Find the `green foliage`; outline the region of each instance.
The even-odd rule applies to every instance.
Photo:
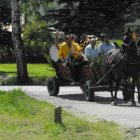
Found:
[[[25,47],[25,51],[27,56],[41,56],[45,55],[46,51],[46,47],[48,46],[49,42],[46,42],[46,39],[48,35],[47,26],[46,22],[44,21],[40,21],[40,20],[38,21],[33,21],[30,23],[26,24],[24,29],[23,36],[23,42]]]
[[[0,0],[0,29],[3,27],[5,27],[11,23],[11,13],[10,4],[10,0]]]
[[[27,19],[28,19],[32,16],[35,16],[39,18],[40,16],[40,11],[39,13],[40,7],[47,7],[48,4],[52,1],[54,0],[24,0],[21,4],[21,11],[25,14]]]
[[[52,15],[52,19],[56,18],[57,22],[54,26],[68,33],[74,33],[79,34],[83,33],[96,34],[103,32],[111,32],[115,31],[115,28],[119,28],[121,26],[122,27],[124,23],[136,21],[135,20],[137,17],[138,19],[140,7],[140,2],[137,0],[130,0],[132,1],[126,0],[122,1],[122,0],[95,0],[75,0],[68,1],[62,0],[58,0],[59,5],[60,4],[65,4],[64,8],[58,10],[58,14]]]

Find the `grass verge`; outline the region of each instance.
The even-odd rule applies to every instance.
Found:
[[[118,126],[112,122],[101,121],[92,123],[75,117],[68,113],[64,111],[62,111],[63,121],[62,125],[59,124],[55,124],[53,120],[54,120],[53,115],[54,117],[54,106],[49,104],[46,102],[38,101],[29,97],[19,90],[15,90],[7,92],[1,91],[0,92],[0,140],[55,140],[59,140],[57,139],[66,140],[123,140],[123,136],[121,131],[120,130],[119,126]]]
[[[55,71],[54,70],[51,66],[52,65],[46,64],[27,64],[29,79],[30,77],[31,84],[46,84],[47,78],[50,77],[54,76],[55,75]],[[16,64],[0,64],[0,83],[2,83],[2,85],[12,85],[16,84]]]

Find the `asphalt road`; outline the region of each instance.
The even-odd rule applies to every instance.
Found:
[[[26,93],[32,97],[37,98],[37,99],[47,101],[56,105],[59,105],[75,114],[80,114],[84,116],[94,117],[100,119],[104,119],[109,121],[113,121],[123,126],[127,127],[136,128],[140,128],[140,106],[137,102],[137,106],[135,107],[131,107],[129,103],[123,103],[122,96],[121,92],[118,93],[118,105],[116,106],[112,106],[110,103],[111,99],[110,94],[109,92],[95,92],[95,102],[89,102],[85,101],[84,93],[83,95],[82,92],[79,87],[61,87],[60,90],[59,94],[57,97],[49,96],[48,92],[47,91],[47,87],[45,86],[1,86],[0,90],[10,90],[15,88],[19,88],[26,92]],[[137,100],[137,93],[136,96],[136,102]]]

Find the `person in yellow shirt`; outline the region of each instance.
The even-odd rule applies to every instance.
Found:
[[[73,41],[72,40],[71,36],[69,35],[68,34],[65,38],[65,41],[59,46],[59,50],[58,53],[60,61],[63,61],[68,58],[75,59],[80,59],[81,57],[81,49],[80,45],[77,45],[79,44]]]
[[[76,62],[80,61],[83,57],[81,54],[81,49],[80,45],[77,44],[79,43],[74,42],[72,39],[70,35],[68,35],[65,37],[65,41],[59,46],[58,56],[59,54],[59,60],[64,64],[63,66],[67,65],[67,64],[71,64],[67,66],[69,66],[71,73],[71,74],[73,78],[74,82],[78,82],[79,80],[79,67],[81,67],[76,65],[75,66]],[[66,63],[64,62],[69,62],[67,61],[68,59],[72,60],[68,63],[65,64]]]

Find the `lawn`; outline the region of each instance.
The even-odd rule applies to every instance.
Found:
[[[0,140],[55,140],[108,140],[122,140],[124,139],[123,135],[122,130],[119,126],[112,122],[103,121],[89,122],[83,119],[80,119],[75,117],[70,114],[66,113],[62,108],[62,124],[58,124],[54,123],[54,106],[46,102],[40,101],[37,100],[29,97],[21,91],[19,90],[14,90],[8,92],[0,91]]]
[[[45,82],[49,76],[50,77],[51,77],[55,75],[55,71],[54,70],[51,66],[52,65],[46,64],[28,64],[27,66],[28,70],[28,74],[30,78],[33,82],[33,83],[40,84],[45,83]],[[3,78],[8,76],[9,77],[16,77],[16,64],[0,64],[0,72],[1,80],[2,82]],[[14,83],[15,78],[13,78],[11,79],[6,81],[7,83],[5,84],[12,84],[12,82]]]

